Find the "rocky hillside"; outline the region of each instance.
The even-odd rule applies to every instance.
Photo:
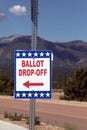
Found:
[[[87,65],[87,44],[86,42],[77,40],[77,41],[66,42],[66,43],[53,42],[42,39],[38,37],[37,49],[42,50],[52,50],[54,55],[54,67],[67,67],[65,68],[72,67],[86,67]],[[31,36],[24,36],[16,35],[14,36],[13,36],[5,38],[0,39],[0,64],[1,66],[5,66],[7,64],[13,64],[14,60],[13,61],[14,50],[20,49],[23,50],[23,49],[27,50],[31,50]]]

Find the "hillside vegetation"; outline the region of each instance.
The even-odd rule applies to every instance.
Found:
[[[83,101],[87,101],[87,69],[80,69],[76,71],[75,72],[72,77],[73,78],[70,78],[67,82],[66,86],[64,88],[64,98],[68,100],[76,100]]]
[[[13,93],[14,81],[10,79],[9,79],[7,75],[1,72],[0,73],[0,94],[7,95],[11,95],[12,97]]]
[[[52,82],[52,88],[55,89],[59,89],[59,85],[61,85],[60,89],[62,87],[64,92],[64,97],[62,97],[63,99],[70,100],[86,101],[87,101],[87,69],[80,69],[76,70],[72,76],[67,79],[66,74],[63,80],[62,76],[59,77],[56,77],[57,76],[58,76],[56,72],[55,75],[53,75],[53,79],[54,77],[55,76],[56,79],[56,80]],[[13,95],[14,85],[14,80],[10,79],[9,79],[7,75],[1,72],[0,73],[0,94],[7,95]],[[58,82],[59,78],[61,79],[59,84],[59,82]],[[60,74],[62,75],[62,73]],[[63,87],[61,86],[63,85]]]

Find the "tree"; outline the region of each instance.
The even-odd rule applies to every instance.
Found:
[[[13,91],[14,81],[9,79],[8,76],[7,77],[5,73],[4,75],[1,71],[0,73],[0,94],[11,95],[13,95]]]
[[[80,69],[76,71],[75,70],[74,76],[73,74],[72,78],[69,79],[64,89],[64,98],[68,100],[76,100],[83,101],[87,101],[87,69]]]
[[[7,84],[6,94],[7,92],[7,94],[12,96],[13,95],[13,91],[14,81],[13,80],[9,80]]]

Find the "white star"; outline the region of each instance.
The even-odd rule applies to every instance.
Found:
[[[16,56],[19,57],[20,55],[19,51],[18,53],[17,51]]]
[[[25,57],[26,55],[25,51],[24,53],[23,51],[22,56]]]
[[[32,97],[32,94],[30,93],[29,92],[28,97]]]
[[[41,92],[40,97],[44,97],[44,94],[42,93]]]
[[[20,94],[18,93],[17,92],[16,97],[20,97]]]
[[[38,56],[38,52],[37,54],[35,51],[34,56]]]
[[[31,54],[29,51],[28,56],[32,56],[32,52]]]
[[[45,54],[42,52],[41,51],[40,56],[43,56]]]
[[[22,97],[26,97],[26,94],[24,93],[23,92]]]
[[[49,97],[50,95],[51,94],[47,92],[46,95],[46,97]]]
[[[36,93],[35,92],[34,97],[38,97],[38,94]]]
[[[46,55],[47,56],[49,56],[51,54],[47,52]]]

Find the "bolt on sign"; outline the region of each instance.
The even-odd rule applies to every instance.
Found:
[[[14,97],[17,98],[51,98],[52,81],[52,67],[53,55],[52,51],[48,50],[43,51],[36,51],[16,50],[14,53]]]

